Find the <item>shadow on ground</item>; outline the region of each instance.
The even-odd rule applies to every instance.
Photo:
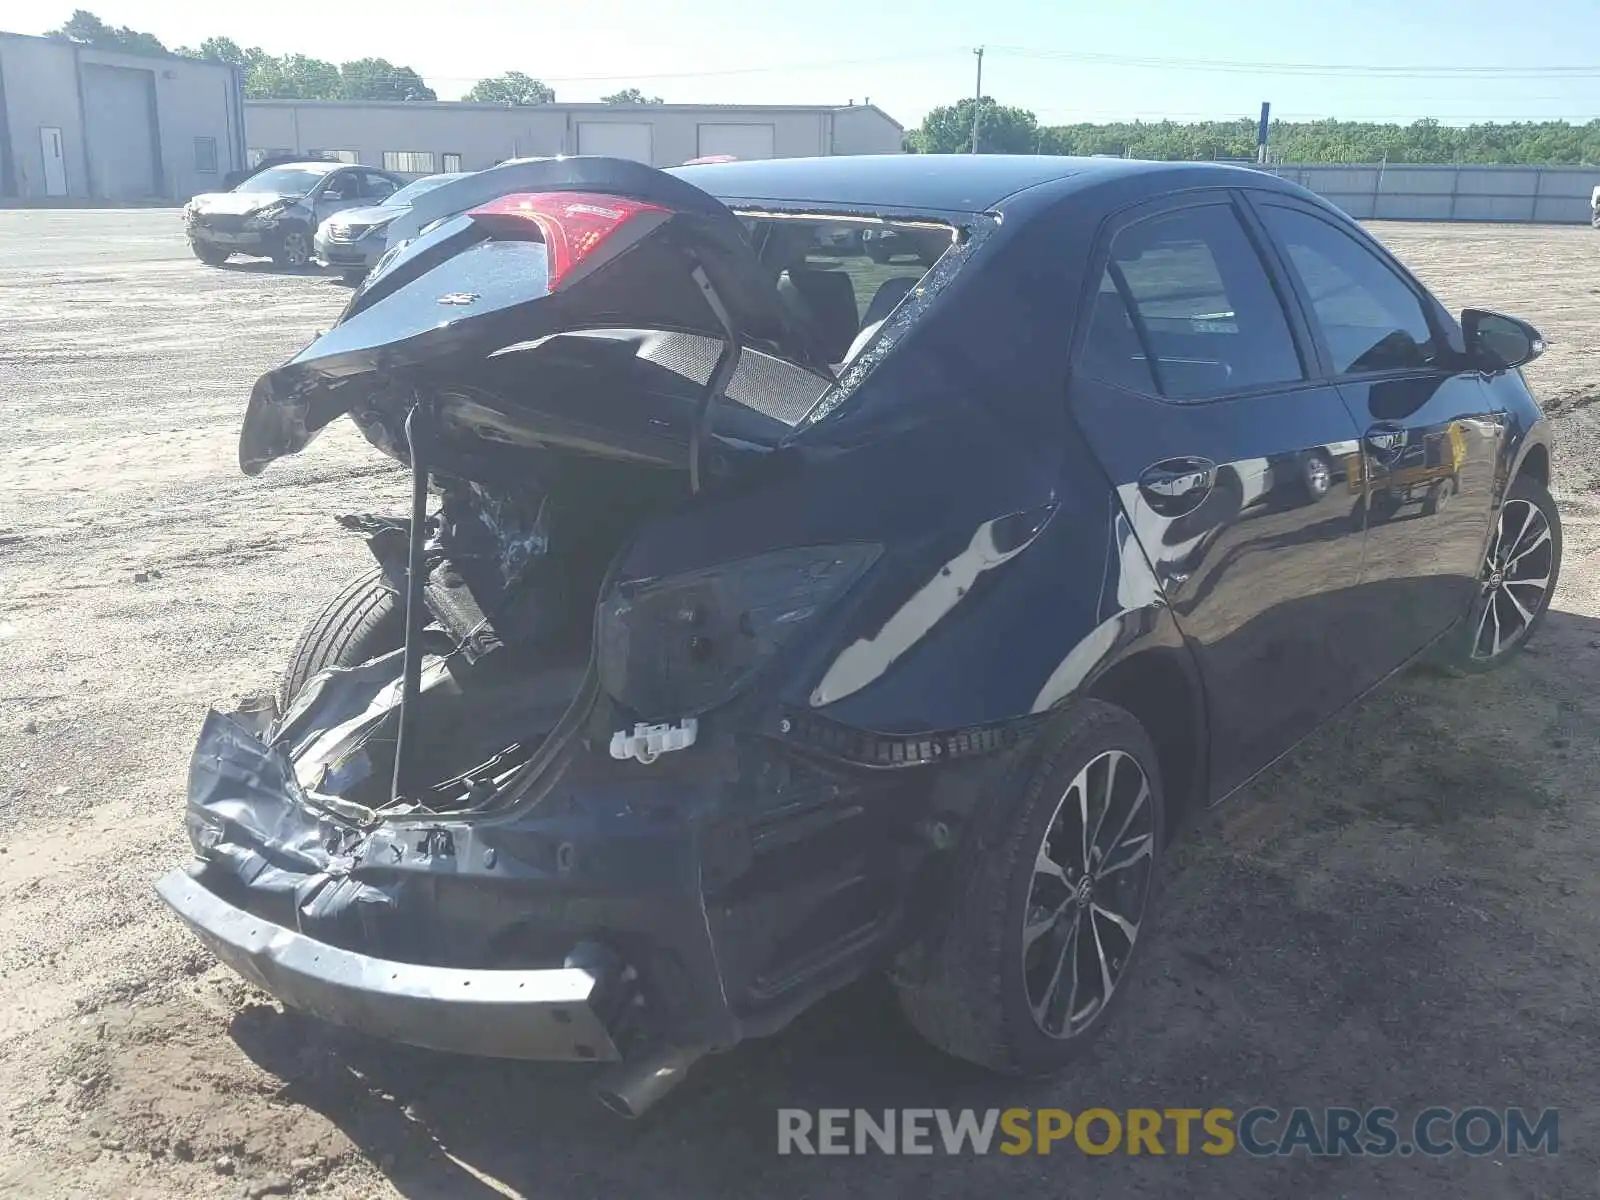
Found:
[[[867,979],[818,1006],[782,1034],[700,1063],[679,1090],[635,1124],[609,1117],[589,1097],[590,1070],[460,1058],[378,1043],[260,1005],[236,1014],[231,1034],[247,1055],[286,1084],[276,1099],[322,1112],[408,1197],[716,1196],[971,1195],[985,1188],[1056,1197],[1089,1180],[1097,1193],[1201,1196],[1552,1195],[1593,1184],[1595,1161],[1572,1123],[1600,1110],[1600,1085],[1592,1071],[1600,1039],[1587,988],[1595,980],[1592,783],[1600,766],[1593,737],[1571,737],[1600,715],[1600,621],[1555,611],[1527,656],[1492,677],[1462,681],[1410,674],[1343,716],[1207,820],[1172,855],[1162,918],[1129,1003],[1072,1072],[1052,1081],[1001,1080],[928,1051],[900,1018],[887,983]],[[1048,1157],[781,1157],[776,1153],[778,1108],[1231,1107],[1259,1106],[1391,1105],[1410,1116],[1428,1105],[1561,1107],[1564,1153],[1554,1158],[1222,1159],[1115,1155],[1091,1160],[1067,1144]]]

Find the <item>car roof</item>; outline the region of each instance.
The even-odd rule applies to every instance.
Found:
[[[972,214],[993,209],[1011,195],[1046,184],[1064,192],[1141,174],[1172,176],[1200,186],[1202,174],[1221,177],[1209,182],[1266,181],[1274,177],[1244,168],[1215,164],[1156,162],[1126,159],[1035,155],[942,155],[896,154],[737,161],[671,168],[667,171],[726,201],[764,200],[785,203],[936,210]]]

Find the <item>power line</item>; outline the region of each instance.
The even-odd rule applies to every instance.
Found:
[[[959,51],[939,50],[910,52],[862,58],[833,60],[794,64],[782,64],[706,70],[663,72],[634,71],[611,74],[591,74],[567,76],[537,75],[538,80],[547,83],[611,82],[633,80],[691,79],[835,69],[845,67],[881,65],[888,63],[913,61],[953,55]],[[445,83],[477,83],[500,75],[461,77],[434,74],[420,69],[417,73],[429,80]],[[965,48],[958,53],[968,53]]]
[[[1571,78],[1600,77],[1600,64],[1584,65],[1502,66],[1413,64],[1405,65],[1329,63],[1323,64],[1274,61],[1248,61],[1125,55],[998,45],[989,47],[994,52],[1019,57],[1124,67],[1233,73],[1295,75],[1341,75],[1413,78],[1442,77],[1475,78]]]

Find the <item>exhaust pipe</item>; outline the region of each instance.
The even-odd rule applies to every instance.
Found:
[[[594,1094],[601,1104],[614,1114],[627,1119],[637,1119],[682,1081],[689,1068],[708,1052],[705,1045],[662,1049],[608,1068],[594,1084]]]

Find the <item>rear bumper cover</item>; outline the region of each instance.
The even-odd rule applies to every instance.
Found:
[[[893,776],[820,773],[757,749],[702,745],[649,767],[581,755],[537,805],[477,819],[442,814],[356,825],[307,798],[285,744],[272,742],[264,712],[230,715],[209,714],[191,762],[186,822],[197,858],[156,885],[162,898],[222,961],[293,1008],[393,1040],[448,1051],[507,1058],[586,1061],[629,1060],[658,1046],[724,1047],[780,1027],[811,1002],[875,964],[896,928],[915,854],[904,842],[910,809],[922,809],[926,793]],[[325,676],[327,705],[359,711],[381,662]]]
[[[621,1057],[596,1006],[607,983],[601,971],[572,965],[542,970],[477,970],[428,966],[388,960],[340,949],[235,907],[210,890],[186,870],[178,869],[159,880],[155,890],[195,934],[224,964],[292,1007],[331,1022],[412,1045],[457,1053],[536,1060],[615,1061]]]

